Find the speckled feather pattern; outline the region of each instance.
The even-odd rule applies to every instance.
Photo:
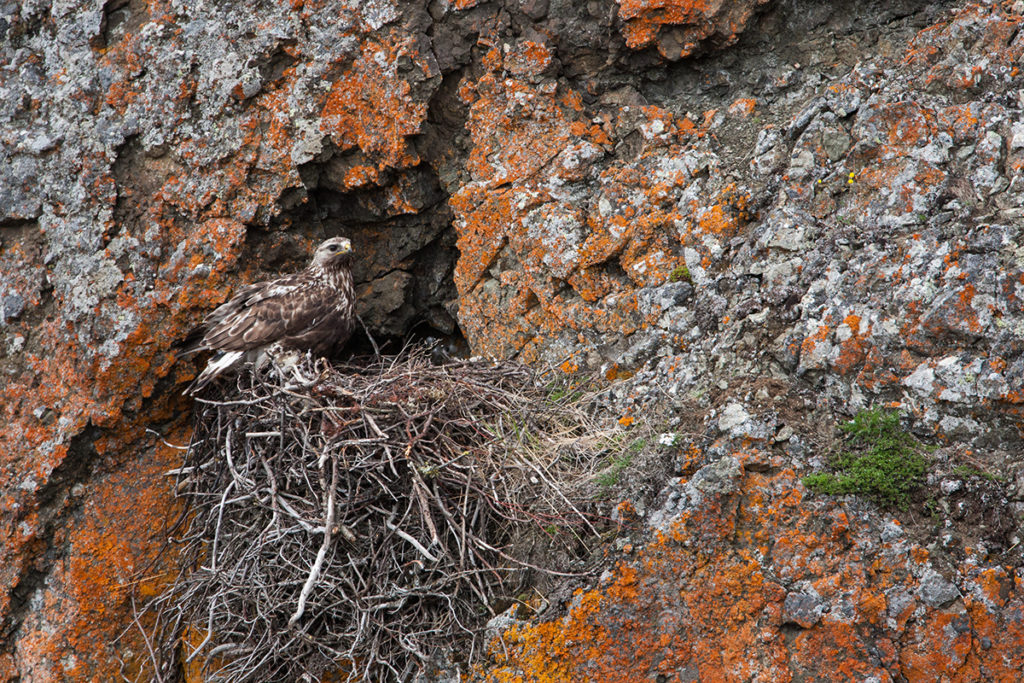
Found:
[[[329,355],[349,338],[354,327],[354,307],[355,295],[349,263],[350,251],[332,255],[327,249],[343,242],[349,250],[347,239],[335,238],[323,243],[318,249],[310,266],[302,272],[243,287],[236,295],[213,311],[202,323],[189,334],[184,343],[185,353],[213,350],[217,352],[189,390],[198,390],[219,374],[234,365],[249,352],[258,352],[273,344],[288,348],[323,356]]]

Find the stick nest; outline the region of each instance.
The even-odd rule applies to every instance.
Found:
[[[239,681],[318,680],[326,672],[341,673],[342,680],[405,681],[428,669],[435,653],[461,647],[460,666],[469,666],[480,647],[481,624],[515,596],[537,561],[524,552],[524,539],[562,539],[561,557],[586,555],[584,539],[596,532],[576,502],[595,462],[601,436],[578,401],[555,400],[522,365],[470,362],[436,365],[421,351],[338,368],[305,359],[295,369],[310,381],[295,386],[294,373],[276,368],[244,375],[229,400],[198,399],[195,432],[182,467],[173,472],[188,506],[182,534],[182,570],[173,587],[157,600],[153,651],[157,678],[169,680],[181,666],[201,669],[203,679]]]

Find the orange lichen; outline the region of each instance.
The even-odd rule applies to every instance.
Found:
[[[406,138],[420,132],[427,110],[427,105],[409,97],[410,85],[405,81],[395,77],[392,72],[400,56],[415,56],[412,39],[395,38],[390,43],[370,42],[364,46],[361,55],[347,72],[334,82],[324,104],[320,119],[322,131],[330,136],[341,149],[346,150],[357,147],[381,169],[410,167],[418,163],[420,159]]]
[[[832,365],[838,373],[843,375],[850,374],[856,371],[863,365],[870,349],[867,340],[870,336],[871,329],[861,329],[861,317],[855,314],[848,314],[842,322],[849,335],[845,340],[841,340],[838,345],[839,349],[838,355]]]
[[[527,40],[517,45],[504,59],[504,66],[510,73],[520,76],[531,76],[539,74],[551,65],[553,58],[552,52],[545,44]]]
[[[673,59],[687,56],[695,50],[700,41],[715,34],[728,43],[734,41],[751,17],[755,8],[767,0],[755,0],[744,3],[724,3],[705,0],[619,0],[618,16],[623,22],[622,33],[628,46],[632,48],[645,47],[658,39],[663,26],[674,27],[680,35],[669,42],[659,41],[658,48],[663,56]]]
[[[829,335],[830,329],[828,325],[822,324],[813,333],[806,336],[801,345],[801,355],[808,355],[812,352],[817,344],[827,339]]]
[[[69,345],[53,357],[27,356],[25,361],[32,370],[4,386],[10,418],[0,432],[1,450],[11,465],[30,455],[40,483],[70,455],[66,443],[47,447],[63,433],[76,434],[89,424],[110,429],[91,443],[98,459],[122,459],[124,452],[154,454],[129,466],[122,461],[107,481],[117,482],[117,490],[107,490],[94,499],[88,496],[85,504],[91,511],[85,522],[70,526],[56,543],[67,543],[66,561],[48,575],[52,591],[46,594],[41,619],[60,611],[64,628],[55,633],[45,622],[26,622],[19,646],[20,655],[41,673],[65,657],[72,657],[77,678],[87,679],[116,665],[116,655],[111,649],[112,633],[120,633],[128,595],[110,583],[128,586],[162,542],[136,529],[125,535],[124,522],[109,523],[126,509],[133,510],[128,525],[146,525],[163,533],[163,520],[171,503],[162,474],[169,466],[166,459],[178,453],[158,446],[141,446],[148,425],[182,415],[179,396],[165,394],[159,402],[149,405],[144,414],[136,413],[145,397],[152,394],[156,380],[169,372],[174,357],[167,353],[169,325],[163,307],[143,307],[131,292],[132,278],[126,277],[113,297],[119,306],[139,312],[140,323],[129,333],[117,362],[88,357],[88,350]],[[156,284],[164,293],[187,282],[178,292],[176,301],[185,311],[191,302],[223,299],[223,274],[232,262],[230,255],[244,235],[244,226],[231,221],[216,220],[194,227],[168,262]],[[194,254],[207,249],[224,256],[201,285],[194,276]],[[33,552],[31,535],[2,548],[10,569],[16,569],[26,553]],[[29,414],[39,404],[67,418],[39,424]],[[56,319],[44,338],[58,342],[67,331]],[[33,512],[23,511],[19,516],[25,524],[35,524]],[[157,326],[165,332],[163,346],[155,344]],[[148,582],[142,583],[142,593],[152,592]],[[181,442],[188,438],[178,431]]]
[[[728,111],[730,114],[743,117],[747,117],[752,113],[756,106],[756,100],[752,98],[738,98],[729,106]]]
[[[529,324],[537,324],[540,332],[556,334],[559,329],[589,327],[628,333],[639,324],[632,286],[609,309],[598,305],[603,297],[623,286],[601,266],[616,259],[634,287],[666,281],[676,263],[671,232],[680,215],[674,204],[677,187],[690,181],[685,173],[654,177],[638,168],[610,167],[600,174],[608,193],[587,210],[553,199],[544,181],[546,173],[566,179],[578,177],[590,162],[574,156],[559,164],[558,155],[570,150],[591,155],[592,145],[566,143],[574,133],[591,135],[580,98],[570,90],[547,94],[518,82],[486,74],[473,85],[463,84],[462,95],[471,105],[470,128],[476,143],[468,165],[476,179],[451,197],[461,254],[455,273],[456,285],[464,298],[459,317],[474,346],[494,355],[529,348]],[[673,137],[678,128],[671,113],[650,106],[643,111],[662,136]],[[509,299],[530,305],[524,321],[494,323],[505,315],[499,303]],[[489,272],[500,252],[514,259],[515,269],[495,273]],[[567,282],[583,302],[574,302],[557,293]],[[582,243],[565,241],[573,231],[586,232]],[[639,184],[645,195],[637,198],[632,190]],[[518,183],[516,191],[507,188],[510,181]],[[486,277],[495,278],[498,289]]]
[[[38,619],[29,619],[18,651],[23,666],[32,661],[37,675],[47,671],[78,680],[105,680],[109,677],[101,674],[127,648],[143,647],[140,633],[116,626],[123,615],[130,612],[129,603],[133,594],[140,600],[150,597],[173,579],[174,572],[165,571],[166,562],[174,556],[165,554],[162,562],[155,562],[173,517],[173,507],[169,505],[169,483],[162,472],[177,464],[178,450],[153,443],[154,458],[128,463],[117,473],[92,480],[84,496],[84,515],[80,524],[61,532],[62,540],[70,548],[66,562],[51,570]],[[60,614],[61,630],[55,634],[46,621],[55,614]],[[188,440],[180,421],[169,437],[180,440]],[[113,642],[116,635],[122,636],[120,643]],[[73,657],[65,658],[65,653],[74,653]],[[144,434],[140,423],[138,435]]]
[[[129,622],[128,594],[137,588],[140,599],[153,594],[156,579],[140,580],[133,574],[146,566],[163,543],[163,520],[173,504],[161,472],[169,467],[169,453],[145,440],[146,428],[158,424],[179,426],[184,407],[176,392],[166,390],[154,401],[161,378],[184,379],[188,370],[176,365],[170,346],[201,314],[223,300],[240,276],[251,275],[252,265],[238,270],[237,261],[247,229],[244,222],[275,202],[285,184],[299,182],[292,158],[287,99],[270,84],[249,100],[239,126],[245,151],[225,157],[210,168],[207,140],[180,140],[173,153],[155,159],[138,154],[143,184],[152,180],[157,186],[144,193],[116,183],[106,158],[83,157],[84,179],[98,213],[122,199],[137,212],[137,220],[107,223],[106,240],[118,232],[141,245],[133,256],[149,260],[155,278],[142,290],[136,274],[126,270],[116,288],[92,308],[90,325],[62,314],[72,306],[58,295],[46,320],[32,330],[36,344],[18,361],[26,371],[8,376],[1,394],[0,458],[6,471],[15,472],[30,485],[0,502],[0,510],[27,533],[3,533],[0,542],[1,617],[7,615],[9,590],[35,556],[43,554],[35,491],[61,481],[50,479],[56,469],[95,465],[102,474],[94,475],[84,496],[74,502],[89,512],[79,520],[69,502],[49,501],[62,525],[46,542],[55,549],[40,610],[26,618],[18,635],[19,668],[44,679],[48,674],[80,680],[109,680],[118,677],[119,653],[145,650],[132,630],[115,652],[113,643]],[[120,76],[107,91],[106,104],[120,112],[146,99],[141,75],[149,58],[137,37],[129,34],[97,56],[101,64]],[[0,263],[5,281],[25,291],[27,303],[40,304],[30,288],[34,268]],[[132,325],[100,351],[98,339],[122,312]],[[183,105],[196,95],[195,77],[186,74],[174,93]],[[175,36],[175,16],[151,17]],[[89,425],[103,431],[78,441]],[[18,252],[20,245],[5,246],[5,257]],[[114,262],[109,248],[94,255]],[[264,184],[252,182],[257,173],[268,179]],[[177,432],[175,437],[187,443],[187,435]],[[55,202],[57,216],[66,210]],[[24,263],[40,261],[32,255]]]
[[[493,665],[482,673],[491,682],[612,681],[645,680],[663,674],[713,681],[784,681],[830,674],[849,680],[902,676],[910,680],[934,680],[951,673],[951,680],[975,680],[982,669],[994,680],[1012,680],[1013,661],[996,650],[972,647],[971,629],[1020,653],[1024,641],[1020,625],[1011,625],[1007,637],[997,633],[998,616],[980,601],[968,600],[968,615],[926,606],[911,597],[898,615],[890,614],[889,591],[912,597],[911,563],[924,561],[923,557],[880,553],[868,558],[848,558],[848,549],[873,533],[864,522],[847,515],[839,506],[808,506],[792,495],[797,475],[790,469],[777,474],[745,473],[735,494],[717,495],[680,514],[666,535],[660,533],[631,560],[620,562],[596,589],[578,592],[564,619],[513,626],[490,645]],[[807,580],[823,603],[856,606],[801,616],[800,630],[787,636],[783,632],[787,591],[777,580],[793,586]],[[999,567],[980,573],[977,580],[1004,605],[1011,601],[1024,607],[1024,596]],[[740,462],[757,458],[754,452],[737,453]],[[771,579],[764,569],[766,561],[771,568]]]
[[[500,103],[513,94],[529,92],[534,111],[551,111],[551,103],[543,104],[540,91],[523,91],[521,84],[499,83],[488,75],[466,91],[499,99],[474,101],[472,129],[479,144],[473,153],[477,182],[467,184],[451,198],[462,256],[455,272],[459,292],[478,292],[487,297],[465,302],[459,316],[474,345],[492,354],[509,347],[509,340],[524,335],[509,336],[508,325],[494,326],[501,310],[491,310],[491,303],[503,300],[488,286],[476,288],[502,249],[525,275],[515,281],[529,289],[546,316],[536,318],[544,332],[558,332],[552,323],[627,333],[654,320],[640,320],[636,313],[634,288],[666,282],[679,262],[677,241],[673,237],[689,220],[676,204],[680,190],[693,180],[684,168],[652,174],[643,165],[609,165],[600,172],[601,192],[587,210],[553,199],[544,179],[546,173],[567,180],[585,177],[586,164],[571,156],[572,164],[560,163],[547,150],[547,140],[565,150],[564,135],[589,131],[587,120],[573,119],[580,99],[563,94],[558,98],[564,107],[559,117],[543,117],[550,125],[541,126],[532,120],[527,127],[500,114]],[[703,221],[684,231],[723,238],[735,234],[749,216],[746,208],[749,195],[731,184],[718,193],[719,206],[694,208]],[[643,107],[644,125],[651,131],[651,162],[659,164],[658,146],[675,144],[673,138],[687,135],[687,122],[658,107]],[[520,147],[519,138],[540,133],[548,137],[540,144],[532,137],[527,162],[494,164]],[[566,282],[587,307],[558,294]],[[605,264],[613,264],[630,279],[629,284],[611,276]],[[682,239],[705,253],[709,248],[705,238]],[[492,273],[501,287],[511,289],[511,275]],[[602,305],[603,298],[618,290],[612,311]],[[519,184],[516,192],[506,186],[514,167]],[[571,145],[566,149],[591,154],[592,146]]]

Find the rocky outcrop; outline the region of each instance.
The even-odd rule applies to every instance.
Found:
[[[572,3],[525,0],[418,3],[336,1],[217,5],[109,0],[104,3],[14,3],[0,9],[0,482],[0,680],[145,678],[145,642],[132,623],[134,606],[166,583],[164,542],[177,513],[163,475],[188,439],[189,406],[178,393],[195,368],[174,357],[173,342],[239,283],[297,268],[319,238],[346,233],[356,243],[362,316],[374,338],[464,334],[473,353],[604,373],[621,423],[698,408],[710,430],[730,405],[729,427],[718,441],[693,439],[694,466],[679,468],[662,504],[634,523],[654,534],[558,619],[514,626],[489,676],[498,681],[591,674],[611,681],[639,670],[668,680],[809,678],[840,670],[857,677],[921,680],[945,670],[952,681],[1008,675],[1021,662],[1019,537],[1024,488],[1020,423],[1024,381],[1024,286],[1020,3],[628,0]],[[809,497],[798,480],[825,457],[812,433],[868,405],[901,408],[916,433],[940,447],[932,481],[942,535],[861,505]],[[813,395],[818,421],[786,420],[782,406],[767,407],[762,389],[772,396]],[[994,479],[966,483],[950,474],[959,466],[987,469]],[[568,646],[582,638],[598,649],[589,659]],[[1009,520],[981,529],[985,516]],[[741,415],[763,426],[750,433]]]
[[[485,678],[490,681],[610,681],[827,680],[837,675],[855,680],[962,681],[1010,681],[1019,676],[1022,648],[1020,577],[1002,566],[973,562],[954,581],[931,566],[928,552],[914,544],[897,521],[878,522],[871,515],[806,500],[794,472],[781,464],[769,473],[745,469],[760,453],[747,448],[700,470],[687,482],[674,485],[670,500],[672,516],[655,530],[655,540],[616,565],[596,588],[576,594],[566,616],[557,620],[509,625],[491,648],[495,664]]]
[[[114,679],[120,651],[136,664],[145,647],[134,628],[119,645],[114,641],[131,623],[130,590],[141,575],[149,585],[166,579],[148,565],[164,542],[173,509],[162,473],[174,452],[161,442],[187,443],[187,405],[176,394],[193,368],[175,362],[172,345],[203,313],[224,300],[239,282],[299,266],[323,234],[349,233],[362,256],[358,270],[366,322],[376,334],[402,334],[423,319],[441,331],[453,330],[452,251],[443,191],[412,140],[423,133],[430,99],[441,84],[440,72],[422,32],[430,22],[424,11],[354,2],[314,8],[285,3],[263,7],[130,2],[9,5],[1,10],[0,139],[0,285],[3,389],[0,468],[0,614],[7,646],[0,655],[0,679],[22,674],[23,680]]]
[[[838,55],[809,38],[801,64],[786,67],[788,85],[763,85],[760,97],[742,98],[690,116],[614,91],[585,108],[582,93],[568,90],[547,96],[520,81],[485,74],[477,83],[468,123],[481,165],[451,199],[463,257],[456,268],[462,327],[476,348],[552,361],[641,371],[636,385],[656,383],[673,394],[701,391],[728,375],[788,375],[822,385],[830,396],[854,409],[883,399],[900,399],[936,433],[1004,446],[1019,439],[1022,329],[1019,196],[1016,188],[1014,66],[1016,21],[989,8],[974,7],[915,36],[905,50],[827,77],[817,67]],[[978,37],[963,54],[964,34]],[[967,72],[985,85],[961,82]],[[754,54],[732,57],[757,64]]]
[[[924,545],[920,518],[883,515],[853,498],[839,505],[808,493],[799,480],[804,458],[823,449],[813,427],[825,417],[811,394],[784,394],[776,383],[721,399],[725,409],[703,415],[708,435],[702,446],[669,447],[678,468],[654,511],[641,518],[633,501],[622,501],[616,510],[620,533],[609,568],[595,587],[577,589],[563,610],[538,600],[502,615],[502,628],[491,641],[486,681],[783,681],[800,680],[1015,681],[1024,657],[1020,555],[1008,539],[1018,533],[1019,521],[1000,531],[992,516],[973,526],[962,519],[945,527],[944,536]],[[986,508],[980,497],[961,496],[952,503],[959,509]],[[530,607],[541,610],[541,618],[530,619]],[[742,395],[754,399],[745,408]],[[671,445],[682,439],[661,439]]]

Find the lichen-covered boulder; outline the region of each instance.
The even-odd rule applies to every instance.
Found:
[[[718,0],[619,0],[618,14],[623,24],[621,30],[628,46],[635,49],[655,45],[661,56],[672,61],[688,56],[699,50],[704,42],[712,42],[720,46],[734,43],[760,6],[766,4],[770,0],[751,0],[739,2],[725,2]]]
[[[756,681],[831,680],[837,675],[858,680],[897,681],[1012,681],[1024,656],[1024,631],[1016,615],[1024,606],[1020,571],[968,557],[956,570],[936,570],[928,551],[914,544],[898,522],[870,518],[848,509],[807,499],[792,469],[778,465],[765,472],[764,454],[748,447],[705,467],[667,496],[672,513],[658,518],[652,541],[622,557],[594,588],[576,593],[563,618],[508,624],[492,641],[487,681]],[[727,486],[701,487],[701,479],[729,482]]]
[[[451,198],[462,257],[456,269],[462,327],[474,347],[497,356],[515,354],[567,367],[602,366],[610,377],[639,372],[632,388],[656,383],[673,395],[703,392],[729,374],[784,374],[817,384],[852,411],[881,400],[898,400],[936,435],[1005,448],[1019,440],[1024,275],[1018,247],[1021,229],[1017,85],[1018,16],[993,7],[967,7],[911,38],[903,49],[826,77],[811,65],[791,67],[781,85],[761,85],[761,96],[695,115],[652,104],[627,88],[589,98],[587,91],[540,76],[500,79],[524,48],[492,49],[483,75],[464,87],[472,139],[470,178]],[[555,50],[534,47],[535,71],[539,75]],[[810,47],[808,58],[824,59]]]

